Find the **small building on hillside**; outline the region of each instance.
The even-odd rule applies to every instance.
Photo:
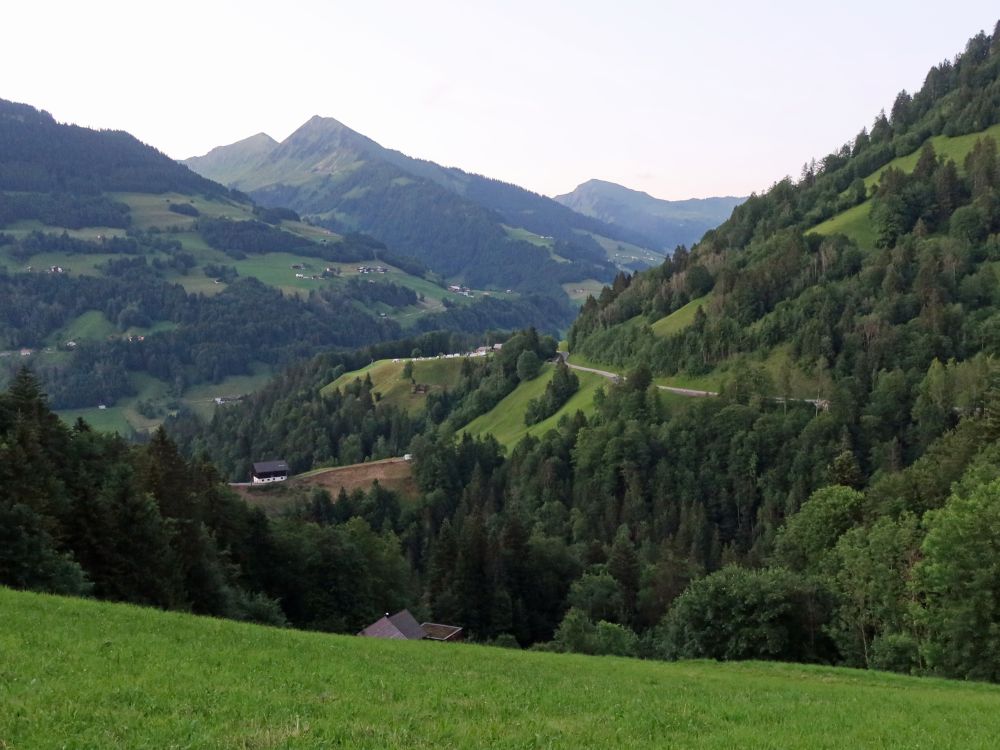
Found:
[[[409,611],[405,609],[391,616],[387,614],[358,633],[359,636],[387,639],[406,640],[417,640],[454,641],[461,640],[463,631],[461,627],[431,623],[419,624]]]
[[[289,477],[289,468],[287,462],[283,460],[275,460],[273,461],[255,462],[253,465],[251,483],[255,485],[284,481]]]

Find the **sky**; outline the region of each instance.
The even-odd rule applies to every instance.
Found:
[[[932,12],[910,2],[736,2],[488,0],[376,0],[190,1],[35,0],[3,3],[0,17],[5,32],[0,51],[0,98],[28,103],[51,113],[60,122],[125,130],[179,160],[263,131],[281,141],[313,115],[333,117],[391,149],[518,184],[549,196],[566,192],[590,178],[609,180],[668,199],[757,193],[850,140],[903,90],[918,90],[930,66],[955,56],[980,29],[991,34],[1000,12],[995,2],[954,0]]]

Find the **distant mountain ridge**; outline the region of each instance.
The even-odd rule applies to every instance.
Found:
[[[689,246],[701,239],[705,232],[716,227],[729,218],[734,208],[747,200],[743,197],[726,196],[674,201],[659,199],[644,192],[635,190],[607,181],[592,179],[580,185],[570,193],[556,196],[554,200],[580,213],[614,226],[622,226],[640,234],[658,250],[669,251],[681,244]]]
[[[0,100],[0,190],[24,192],[72,192],[127,191],[200,193],[206,195],[227,195],[228,190],[178,163],[124,131],[91,129],[74,125],[58,123],[49,113],[26,104]]]
[[[235,183],[248,167],[271,152],[279,144],[266,133],[261,132],[236,143],[214,149],[202,157],[193,157],[185,162],[190,169],[201,174],[200,164],[205,163],[211,165],[208,169],[217,175],[216,181],[225,184]]]
[[[551,199],[513,185],[419,159],[388,149],[336,120],[315,116],[280,143],[260,134],[184,162],[198,173],[246,192],[263,205],[287,205],[316,223],[338,232],[360,231],[373,235],[398,250],[418,258],[439,274],[483,287],[508,287],[563,296],[559,284],[591,278],[608,281],[617,270],[609,258],[618,244],[636,245],[649,266],[663,259],[647,249],[641,234],[578,213]]]

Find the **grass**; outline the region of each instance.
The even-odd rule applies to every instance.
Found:
[[[116,432],[123,436],[131,435],[133,428],[126,416],[126,409],[122,406],[110,406],[102,410],[95,407],[78,409],[62,410],[57,413],[66,424],[73,425],[79,417],[95,429],[104,432]]]
[[[15,237],[20,238],[34,231],[66,233],[73,238],[93,241],[102,237],[126,237],[126,230],[120,228],[100,227],[85,227],[78,229],[52,227],[36,220],[22,220],[13,223],[3,229],[3,234],[9,234]]]
[[[605,283],[594,279],[587,279],[577,282],[569,282],[562,284],[562,287],[572,302],[579,306],[583,304],[589,296],[598,297],[603,289],[606,285]]]
[[[623,266],[640,261],[651,267],[662,263],[666,256],[662,253],[643,248],[630,243],[611,239],[594,233],[575,229],[578,233],[591,236],[604,250],[608,259],[617,265]]]
[[[273,374],[272,370],[266,365],[257,363],[252,366],[253,374],[228,376],[218,383],[206,383],[193,386],[184,391],[182,401],[204,419],[210,419],[216,407],[214,400],[216,397],[231,396],[237,396],[251,393],[260,389],[269,381]]]
[[[97,406],[56,412],[66,423],[72,424],[79,416],[96,429],[128,435],[133,431],[151,431],[161,424],[168,411],[168,405],[175,400],[189,407],[205,420],[210,419],[216,407],[213,399],[217,396],[235,396],[253,392],[263,387],[273,375],[271,369],[259,363],[253,365],[253,374],[226,377],[218,384],[209,383],[193,386],[186,390],[179,400],[170,395],[169,383],[142,372],[130,372],[129,377],[136,391],[135,395],[121,399],[114,405],[101,410]],[[151,418],[140,414],[137,408],[138,401],[150,401],[161,409],[161,415]]]
[[[869,199],[818,224],[810,231],[822,235],[842,234],[855,241],[862,249],[873,249],[875,242],[875,234],[869,218],[872,203]],[[964,173],[964,159],[979,139],[986,136],[992,137],[1000,143],[1000,123],[980,132],[955,137],[943,136],[936,136],[925,141],[932,144],[938,156],[954,160],[960,173]],[[898,169],[906,173],[913,172],[924,144],[920,148],[904,156],[898,157],[873,172],[864,179],[865,186],[869,190],[879,182],[884,171],[890,168]]]
[[[621,368],[594,360],[586,357],[578,353],[574,353],[569,355],[568,361],[572,364],[584,367],[606,371],[614,372],[618,372]]]
[[[775,395],[780,395],[782,371],[786,367],[789,375],[789,397],[794,398],[816,398],[819,388],[819,384],[815,377],[794,366],[791,359],[790,348],[787,344],[773,348],[764,356],[736,355],[725,361],[708,373],[701,375],[679,375],[655,378],[655,384],[660,385],[718,392],[728,380],[749,367],[755,367],[764,371],[772,381]]]
[[[544,237],[523,228],[501,225],[510,239],[528,242],[537,246],[549,249],[553,246],[554,242],[551,237]]]
[[[679,332],[691,325],[694,321],[696,312],[707,304],[710,300],[712,295],[710,293],[688,303],[677,310],[652,324],[651,329],[655,335],[665,337]]]
[[[560,410],[545,420],[529,427],[523,421],[529,399],[541,397],[555,372],[555,365],[545,364],[540,375],[532,380],[521,384],[503,399],[491,410],[475,419],[463,428],[461,432],[476,436],[493,434],[500,443],[511,448],[528,434],[541,435],[555,428],[563,415],[575,413],[579,410],[588,416],[594,412],[593,399],[595,393],[599,387],[608,385],[608,379],[592,373],[576,371],[581,386]]]
[[[828,668],[771,663],[658,662],[516,651],[465,644],[393,641],[283,630],[147,609],[0,589],[0,706],[0,747],[13,748],[369,748],[686,748],[704,750],[739,748],[994,748],[1000,731],[1000,690],[996,686]]]
[[[942,135],[932,137],[926,141],[932,144],[938,156],[954,160],[960,172],[964,174],[964,161],[966,156],[980,138],[988,136],[994,138],[1000,145],[1000,123],[980,132],[951,137]],[[884,171],[890,168],[895,168],[907,173],[912,172],[918,162],[920,152],[925,144],[921,144],[920,148],[906,155],[894,159],[868,176],[864,180],[866,188],[870,188],[879,182]]]
[[[397,406],[411,413],[423,408],[426,401],[426,394],[413,394],[411,382],[403,379],[402,374],[406,359],[392,360],[385,359],[377,361],[361,369],[345,373],[331,383],[321,389],[321,393],[328,393],[352,383],[356,379],[364,379],[366,375],[370,376],[376,392],[380,393],[383,402]],[[444,358],[413,361],[413,378],[416,383],[429,385],[431,391],[438,391],[456,386],[461,376],[462,358]]]
[[[91,310],[82,314],[72,321],[53,337],[55,341],[82,340],[96,340],[103,339],[119,334],[117,327],[111,323],[102,311]]]
[[[235,220],[245,220],[253,218],[250,206],[219,197],[210,199],[200,196],[190,196],[174,193],[157,194],[139,193],[113,193],[108,196],[130,206],[133,228],[146,229],[153,227],[167,229],[172,227],[187,228],[194,224],[195,218],[173,212],[169,208],[172,203],[184,203],[194,206],[202,216],[210,218],[226,217]]]
[[[870,220],[872,201],[869,199],[858,205],[846,210],[815,226],[810,232],[826,236],[837,234],[843,234],[852,240],[860,247],[864,249],[872,249],[875,245],[875,232]]]

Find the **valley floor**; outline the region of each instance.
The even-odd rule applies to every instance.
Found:
[[[706,662],[659,663],[612,658],[523,652],[462,644],[387,641],[282,630],[97,602],[0,590],[0,748],[328,748],[667,748],[993,748],[1000,733],[1000,687],[828,668],[766,663],[719,664]]]

